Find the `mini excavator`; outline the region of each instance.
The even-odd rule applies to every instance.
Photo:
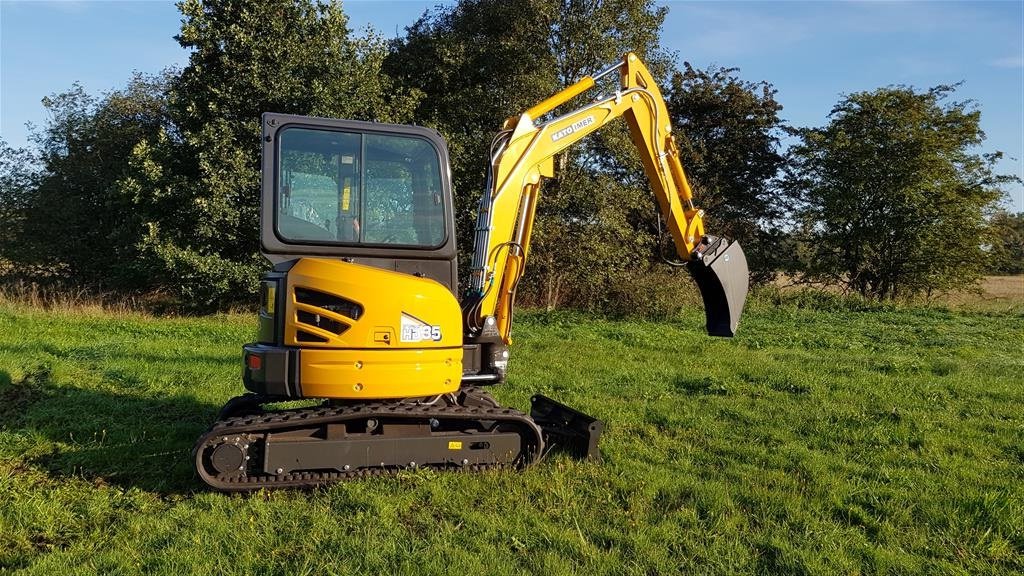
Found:
[[[485,387],[506,381],[516,285],[524,273],[542,180],[554,176],[553,157],[619,117],[626,121],[680,260],[685,262],[703,297],[708,334],[729,337],[735,332],[748,291],[748,269],[740,244],[704,232],[703,211],[695,207],[660,89],[642,61],[631,53],[605,71],[586,77],[506,122],[492,141],[485,191],[479,203],[472,266],[467,288],[459,299],[453,203],[447,147],[438,132],[422,127],[265,113],[262,120],[261,250],[274,266],[261,280],[257,342],[243,346],[245,395],[231,399],[193,448],[195,469],[205,484],[222,491],[307,487],[417,468],[472,470],[527,467],[555,448],[596,459],[603,422],[538,394],[532,398],[530,414],[499,405]],[[621,78],[618,90],[576,110],[541,122],[545,116],[615,72]],[[272,404],[304,399],[320,400],[315,406],[274,408]]]

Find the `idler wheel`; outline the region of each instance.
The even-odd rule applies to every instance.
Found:
[[[242,448],[234,444],[223,443],[219,445],[215,448],[210,456],[210,462],[212,466],[217,472],[221,474],[241,469],[245,460],[245,454]]]

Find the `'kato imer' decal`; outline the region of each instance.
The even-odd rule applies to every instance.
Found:
[[[431,325],[403,312],[400,321],[400,342],[409,342],[440,341],[442,337],[441,327],[436,325]]]
[[[594,123],[595,121],[593,116],[587,116],[587,117],[572,124],[552,134],[552,142],[557,141],[582,129]]]

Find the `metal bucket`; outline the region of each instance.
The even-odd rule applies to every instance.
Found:
[[[708,236],[695,253],[696,258],[690,261],[687,266],[701,293],[706,315],[706,326],[708,334],[713,336],[732,337],[735,333],[746,299],[749,283],[749,274],[747,262],[743,251],[738,242],[732,242],[726,239]]]

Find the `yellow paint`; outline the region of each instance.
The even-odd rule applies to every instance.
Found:
[[[447,288],[432,280],[358,264],[328,259],[302,258],[288,272],[283,345],[302,348],[299,370],[303,397],[368,399],[430,396],[458,390],[462,372],[462,322],[459,304]],[[364,312],[356,319],[324,308],[296,302],[295,287],[303,287],[339,296],[361,305]],[[436,340],[402,341],[402,314],[438,329]],[[349,327],[339,335],[319,327],[299,321],[299,311],[334,320]],[[326,342],[304,342],[297,339],[298,330],[323,338]]]
[[[266,288],[266,300],[264,303],[264,310],[272,316],[275,310],[276,292],[277,283],[267,283]]]
[[[540,191],[539,180],[553,175],[552,157],[621,116],[628,125],[632,140],[638,151],[661,212],[665,217],[680,258],[688,260],[704,233],[702,213],[693,206],[692,193],[679,159],[679,152],[671,131],[668,110],[656,82],[642,62],[634,54],[628,53],[619,68],[620,88],[617,93],[538,126],[532,121],[594,86],[593,78],[588,77],[536,105],[520,116],[507,119],[503,126],[512,132],[507,145],[493,166],[492,213],[492,225],[488,246],[478,246],[488,257],[480,315],[496,317],[499,332],[506,343],[511,343],[511,324],[514,286],[525,268],[530,232]],[[509,247],[509,242],[515,242],[524,249]],[[518,238],[516,229],[527,231]]]
[[[526,111],[526,115],[531,119],[536,119],[576,96],[594,87],[595,83],[594,79],[588,76],[563,90],[557,94],[535,105]]]
[[[459,304],[448,288],[433,280],[373,267],[330,259],[302,258],[288,271],[284,345],[306,348],[371,348],[398,349],[453,348],[462,346],[462,324]],[[325,309],[296,302],[295,287],[302,287],[340,296],[361,305],[364,311],[358,320]],[[440,329],[441,339],[412,342],[401,342],[401,317],[403,313]],[[340,335],[298,321],[299,310],[341,322],[350,327]],[[325,343],[301,342],[296,337],[299,328],[309,333],[327,339]]]
[[[307,347],[299,354],[300,366],[301,392],[304,397],[372,400],[390,398],[427,397],[456,391],[460,384],[462,368],[461,362],[462,348],[374,350],[344,350],[316,349]]]

